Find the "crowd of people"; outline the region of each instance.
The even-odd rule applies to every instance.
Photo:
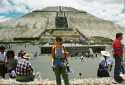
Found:
[[[27,82],[32,81],[34,80],[33,69],[30,61],[29,61],[31,57],[26,51],[21,50],[18,54],[19,55],[15,56],[15,52],[12,50],[4,51],[6,50],[4,46],[0,46],[0,75],[4,78],[6,77],[4,76],[8,73],[10,78],[14,78],[18,81],[23,82]],[[68,76],[68,72],[70,72],[70,70],[68,64],[68,60],[69,54],[65,47],[63,45],[63,39],[60,37],[56,37],[54,44],[52,47],[51,56],[52,54],[52,67],[55,74],[56,80],[57,85],[61,85],[61,77],[63,78],[64,82],[65,85],[70,85]],[[112,45],[113,47],[113,57],[115,60],[114,76],[114,80],[119,83],[120,83],[124,80],[123,79],[122,77],[125,72],[123,65],[123,46],[121,42],[123,38],[123,34],[121,33],[117,33],[116,35],[116,39],[114,40]],[[101,53],[104,58],[99,64],[99,67],[97,72],[97,76],[100,77],[110,77],[110,73],[109,73],[112,69],[113,63],[113,59],[112,61],[111,54],[107,51],[101,51]],[[78,75],[82,75],[81,73]]]
[[[63,77],[64,83],[66,85],[70,85],[69,82],[68,75],[68,71],[71,71],[69,70],[71,69],[67,70],[68,65],[67,67],[66,61],[67,63],[68,61],[67,62],[68,58],[67,60],[68,56],[68,53],[66,49],[63,45],[63,41],[61,37],[57,37],[55,40],[55,42],[52,48],[52,58],[53,66],[53,70],[55,74],[56,80],[57,85],[61,85],[61,76]],[[125,79],[123,79],[123,75],[125,72],[123,65],[123,44],[122,46],[123,33],[116,33],[116,38],[113,42],[112,44],[113,52],[112,50],[113,57],[115,60],[114,75],[114,80],[119,83],[123,83],[121,82]],[[99,67],[97,73],[97,77],[110,77],[110,71],[112,70],[113,62],[112,57],[111,59],[111,54],[107,51],[101,51],[101,53],[104,58],[99,64]]]
[[[6,50],[4,46],[0,46],[0,74],[2,78],[5,78],[5,75],[8,74],[10,75],[7,77],[14,78],[18,81],[23,82],[33,81],[34,77],[33,73],[33,69],[31,65],[31,62],[28,60],[31,58],[30,54],[29,54],[26,52],[21,50],[18,54],[19,55],[15,56],[15,52],[12,50],[4,51]]]

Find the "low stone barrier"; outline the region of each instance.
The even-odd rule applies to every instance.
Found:
[[[73,85],[115,85],[111,82],[113,82],[113,79],[111,78],[97,78],[99,79],[94,78],[90,78],[88,79],[76,79],[70,80],[70,84]],[[0,81],[0,85],[56,85],[56,82],[55,81],[51,81],[47,79],[41,80],[43,79],[39,80],[35,79],[34,81],[30,82],[17,82],[16,80],[12,79],[1,79]],[[117,85],[123,85],[121,84],[114,84]],[[63,84],[61,85],[64,85],[63,80],[62,82]]]

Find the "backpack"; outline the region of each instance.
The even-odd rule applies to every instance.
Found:
[[[59,48],[58,49],[55,45],[54,48],[55,52],[55,56],[53,64],[56,66],[64,66],[65,57],[65,53],[64,46],[63,46]]]
[[[98,71],[97,74],[98,77],[109,77],[110,76],[109,73],[108,68],[107,61],[103,60],[99,65]]]
[[[108,70],[108,65],[106,60],[105,60],[101,61],[101,63],[99,65],[99,69],[104,70]]]

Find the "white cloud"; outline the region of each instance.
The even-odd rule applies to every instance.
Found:
[[[109,0],[111,1],[107,0],[1,0],[0,6],[1,10],[2,8],[5,9],[7,8],[11,11],[15,11],[22,12],[26,13],[30,11],[31,10],[26,9],[26,7],[30,8],[32,10],[40,9],[44,8],[48,6],[60,6],[58,5],[64,6],[68,6],[73,7],[79,9],[83,9],[83,11],[85,7],[85,9],[89,9],[88,8],[92,10],[93,7],[96,8],[101,6],[99,6],[97,5],[102,4],[101,7],[102,8],[102,6],[105,7],[105,4],[102,3],[106,2],[109,3],[113,2],[111,3],[115,2],[115,4],[119,4],[116,2],[123,2],[123,0]],[[15,5],[11,5],[10,3],[11,2]],[[91,6],[92,8],[90,8]],[[10,8],[12,9],[9,9]]]
[[[5,13],[9,11],[9,9],[0,7],[0,13]]]
[[[0,0],[0,11],[1,9],[0,13],[15,12],[27,13],[33,10],[41,9],[49,6],[61,6],[59,5],[63,6],[74,7],[74,8],[86,11],[100,18],[108,20],[116,21],[120,21],[119,15],[120,15],[123,8],[123,0],[109,0],[111,1],[107,0]],[[11,3],[15,5],[12,5],[11,6],[10,2],[13,2]],[[107,4],[104,3],[109,3]]]
[[[110,4],[115,3],[123,3],[123,0],[84,0],[90,2],[93,2],[97,1],[95,2],[106,3],[112,3]],[[83,0],[82,0],[82,1],[83,1]]]

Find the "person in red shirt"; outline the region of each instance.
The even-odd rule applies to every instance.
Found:
[[[114,75],[114,79],[118,82],[121,83],[123,81],[121,77],[120,76],[121,72],[123,74],[124,73],[124,69],[122,64],[123,60],[123,47],[121,42],[123,38],[123,33],[117,33],[116,36],[116,38],[113,42],[113,54],[115,61]]]

